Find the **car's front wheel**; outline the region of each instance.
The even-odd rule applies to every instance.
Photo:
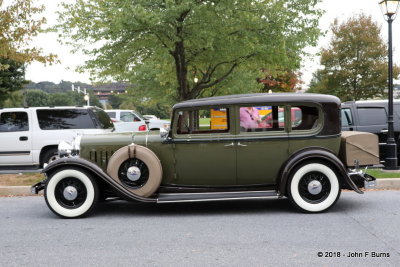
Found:
[[[44,192],[45,199],[48,206],[55,214],[65,218],[74,218],[86,215],[94,206],[98,198],[98,188],[96,183],[92,177],[87,173],[79,169],[70,168],[66,169],[63,169],[52,174],[47,181]]]
[[[294,169],[288,183],[288,196],[293,205],[301,210],[301,211],[313,213],[325,211],[334,205],[340,196],[340,184],[336,173],[330,166],[316,162],[312,162],[301,165]]]

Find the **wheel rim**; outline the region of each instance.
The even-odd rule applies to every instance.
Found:
[[[56,185],[55,190],[55,196],[58,203],[63,207],[69,209],[75,209],[80,207],[85,201],[87,197],[87,192],[86,187],[78,178],[68,177],[63,179]]]
[[[60,158],[59,157],[58,155],[53,155],[48,159],[47,163],[49,164],[54,161]]]
[[[314,171],[316,172],[310,172],[305,174],[300,180],[298,186],[298,190],[300,195],[303,200],[309,203],[315,204],[320,203],[327,199],[330,193],[331,189],[331,185],[328,177],[324,174],[320,172]]]
[[[132,158],[123,162],[120,167],[118,171],[118,176],[121,182],[125,185],[131,188],[136,189],[144,186],[148,180],[149,178],[149,170],[147,166],[143,161],[136,158]]]

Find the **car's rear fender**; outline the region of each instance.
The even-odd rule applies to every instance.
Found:
[[[48,165],[43,169],[42,173],[45,173],[47,177],[51,176],[55,172],[60,169],[64,169],[67,167],[77,167],[86,171],[92,174],[95,179],[100,179],[108,184],[118,193],[123,197],[131,200],[135,200],[143,202],[156,202],[156,198],[144,198],[133,194],[113,179],[105,172],[99,167],[95,164],[85,159],[77,157],[70,157],[66,158],[62,158],[55,161]]]
[[[342,187],[342,188],[349,189],[353,190],[361,194],[363,193],[355,184],[349,176],[347,171],[345,167],[339,158],[335,154],[328,150],[322,148],[316,147],[310,147],[299,151],[293,154],[286,162],[281,169],[280,174],[277,178],[277,190],[279,190],[279,196],[285,196],[287,188],[287,183],[290,177],[292,170],[297,166],[307,161],[317,161],[325,163],[331,165],[335,170],[338,174]]]

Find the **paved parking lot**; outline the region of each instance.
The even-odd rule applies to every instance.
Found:
[[[211,266],[400,266],[400,191],[370,191],[363,195],[345,191],[336,206],[328,213],[311,215],[299,213],[290,206],[287,199],[277,200],[202,203],[158,204],[131,203],[123,201],[115,201],[99,205],[88,218],[67,220],[56,217],[47,207],[42,197],[0,197],[0,266],[19,266],[23,265],[48,266],[86,266],[90,265],[105,266],[115,265],[148,266]]]

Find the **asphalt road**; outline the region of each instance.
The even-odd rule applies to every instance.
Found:
[[[287,199],[277,200],[202,203],[156,204],[130,203],[122,201],[115,201],[99,205],[87,219],[60,219],[48,209],[42,197],[24,197],[0,198],[0,266],[178,266],[353,266],[400,266],[400,191],[370,191],[363,195],[359,195],[353,192],[343,192],[340,200],[329,212],[321,214],[302,214],[293,209]],[[320,251],[322,257],[317,256]]]

